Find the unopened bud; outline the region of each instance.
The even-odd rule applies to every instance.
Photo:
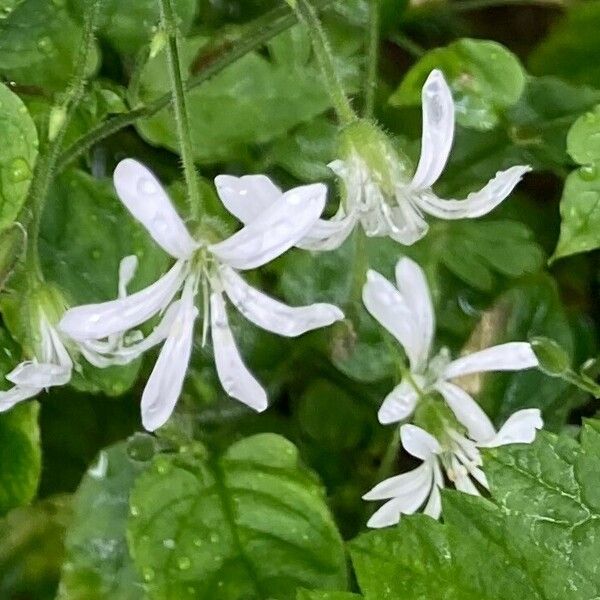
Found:
[[[567,353],[555,340],[545,337],[540,336],[530,340],[532,348],[539,362],[539,368],[545,373],[550,376],[557,377],[562,375],[569,371],[571,367],[571,360]]]

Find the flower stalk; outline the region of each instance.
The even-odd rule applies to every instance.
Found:
[[[195,165],[190,133],[190,122],[185,95],[181,66],[179,48],[179,37],[176,14],[171,0],[159,0],[162,27],[167,37],[166,51],[172,90],[172,100],[183,167],[188,196],[188,200],[191,214],[194,219],[198,217],[201,204],[201,197]]]
[[[306,27],[330,97],[339,120],[342,125],[347,125],[358,119],[346,95],[341,79],[338,74],[330,44],[315,8],[309,0],[293,0],[290,4],[296,13],[299,19]]]
[[[377,83],[378,66],[379,62],[380,30],[380,0],[370,0],[369,22],[367,46],[367,67],[364,92],[365,96],[364,117],[368,119],[373,116]]]

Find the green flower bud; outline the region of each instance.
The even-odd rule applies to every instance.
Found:
[[[570,358],[566,352],[555,340],[545,337],[540,336],[530,340],[532,348],[539,362],[539,368],[546,374],[550,376],[557,377],[567,373],[571,368],[571,362]]]

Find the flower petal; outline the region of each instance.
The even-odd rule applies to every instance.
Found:
[[[367,274],[367,281],[363,287],[362,297],[364,305],[372,316],[399,341],[409,359],[412,371],[416,372],[421,365],[421,358],[423,351],[423,336],[418,323],[404,295],[398,290],[385,278],[376,271],[369,270]]]
[[[433,480],[433,476],[432,465],[426,461],[416,468],[408,472],[387,479],[379,483],[367,493],[363,495],[363,499],[370,501],[387,499],[406,494],[414,493],[425,486],[429,489]]]
[[[67,384],[71,377],[71,367],[48,363],[39,363],[31,361],[27,361],[21,363],[6,376],[6,379],[18,386],[33,388],[44,388]]]
[[[408,246],[413,244],[425,236],[429,228],[428,224],[423,218],[421,214],[406,197],[398,195],[398,202],[397,206],[390,206],[384,200],[380,206],[380,212],[385,223],[386,227],[386,234],[399,243]],[[383,235],[379,233],[376,235]]]
[[[476,218],[489,213],[507,197],[521,180],[523,175],[532,169],[527,166],[514,166],[506,170],[498,172],[480,191],[471,193],[464,200],[446,199],[439,198],[430,191],[416,195],[413,199],[424,212],[441,219],[455,219]]]
[[[466,392],[455,384],[443,381],[439,381],[434,387],[441,394],[459,422],[466,428],[470,438],[476,441],[483,441],[488,440],[495,435],[495,430],[490,420],[478,403]]]
[[[351,234],[356,224],[358,217],[354,212],[346,216],[343,215],[343,210],[342,210],[330,220],[318,219],[311,230],[296,244],[299,248],[312,251],[330,251],[339,248]],[[341,213],[341,216],[337,216]]]
[[[125,257],[120,261],[119,270],[118,292],[118,296],[122,298],[127,296],[127,287],[135,275],[138,265],[138,259],[136,255],[130,255]]]
[[[22,386],[16,386],[6,391],[0,391],[0,413],[7,411],[14,407],[18,403],[27,399],[34,397],[43,390],[40,388],[34,388]]]
[[[397,286],[411,312],[416,323],[415,330],[416,335],[415,358],[414,370],[424,369],[430,353],[435,327],[435,317],[428,285],[425,274],[419,265],[411,259],[404,257],[397,262],[395,272]]]
[[[239,177],[228,175],[220,175],[215,178],[215,185],[219,196],[226,209],[240,221],[245,224],[260,216],[264,212],[281,197],[282,191],[266,175],[250,175]]]
[[[410,416],[413,412],[416,406],[418,399],[418,393],[410,382],[404,380],[399,384],[385,398],[378,412],[378,419],[381,424],[385,425],[398,422]]]
[[[441,447],[438,441],[430,434],[421,428],[411,424],[406,424],[401,426],[400,433],[403,448],[413,456],[422,460],[426,460],[441,451]]]
[[[437,485],[433,485],[429,499],[423,511],[423,513],[435,519],[439,519],[441,512],[442,508],[441,503],[441,496],[440,489]]]
[[[477,444],[481,447],[495,447],[508,444],[517,443],[530,443],[534,441],[537,430],[543,428],[543,421],[539,409],[525,409],[516,412],[510,416],[495,436],[484,443]]]
[[[400,521],[401,515],[401,503],[402,502],[395,498],[388,501],[371,516],[367,523],[367,527],[377,529],[395,525]]]
[[[209,246],[209,250],[222,262],[236,269],[250,269],[262,266],[282,254],[297,243],[307,234],[321,214],[325,205],[327,189],[324,184],[313,184],[292,189],[281,196],[280,200],[238,232],[222,242]]]
[[[538,361],[529,343],[525,342],[511,342],[491,347],[460,358],[450,363],[443,372],[443,379],[449,379],[468,374],[492,371],[509,371],[526,369],[538,366]]]
[[[170,329],[168,336],[144,390],[141,402],[142,423],[145,429],[152,432],[162,426],[171,416],[182,389],[192,350],[194,323],[198,313],[193,301],[193,293],[184,293],[179,309]]]
[[[153,173],[142,164],[132,159],[125,159],[118,164],[113,175],[115,188],[120,199],[130,212],[147,230],[156,242],[168,253],[175,258],[184,259],[189,258],[198,245],[190,235],[183,221],[175,210],[167,194]]]
[[[220,293],[212,293],[210,298],[211,312],[211,333],[216,367],[219,378],[224,389],[227,394],[240,401],[258,412],[264,411],[268,406],[267,396],[264,390],[248,370],[244,364],[234,340],[228,321],[224,299]]]
[[[186,275],[187,265],[186,261],[177,261],[167,273],[152,285],[136,293],[123,298],[103,303],[85,305],[68,309],[59,324],[59,328],[73,339],[77,341],[84,341],[90,339],[102,339],[110,335],[128,330],[141,324],[166,307],[180,288]]]
[[[429,75],[422,89],[423,128],[422,133],[421,156],[414,176],[410,186],[414,189],[421,189],[429,187],[436,182],[443,170],[447,161],[454,137],[454,104],[451,92],[440,70],[435,69]]]
[[[323,303],[316,303],[308,306],[292,307],[282,303],[251,287],[232,268],[222,265],[219,272],[226,293],[236,308],[248,319],[261,328],[286,337],[296,337],[308,331],[329,325],[344,318],[342,311],[334,305]]]

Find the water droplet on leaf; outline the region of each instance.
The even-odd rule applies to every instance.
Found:
[[[179,558],[177,563],[180,570],[185,570],[189,569],[191,565],[191,561],[188,557],[184,556],[183,556]]]
[[[10,178],[12,182],[16,183],[27,180],[31,177],[31,170],[29,165],[27,161],[23,158],[15,158],[10,164]]]

